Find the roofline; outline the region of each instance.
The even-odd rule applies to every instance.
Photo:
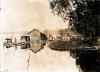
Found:
[[[28,34],[29,34],[33,31],[35,30],[39,32],[39,30],[38,29],[34,29],[27,33]]]

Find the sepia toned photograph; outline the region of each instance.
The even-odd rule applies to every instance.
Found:
[[[100,0],[0,0],[0,51],[0,72],[100,72]]]

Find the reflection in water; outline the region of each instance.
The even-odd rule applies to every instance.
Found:
[[[10,47],[12,48],[6,49],[4,46],[3,54],[4,68],[2,69],[8,69],[8,72],[27,72],[28,69],[28,72],[78,72],[78,68],[77,70],[75,63],[75,58],[74,60],[71,56],[70,58],[69,51],[61,52],[62,51],[57,52],[59,51],[54,51],[49,48],[48,49],[47,43],[44,48],[45,49],[43,49],[37,53],[35,53],[27,49],[19,49],[21,48],[20,46],[16,49],[18,50],[14,50],[15,47]]]
[[[33,29],[33,30],[25,34],[21,35],[19,40],[20,41],[16,42],[17,41],[16,37],[14,41],[13,40],[12,42],[13,38],[5,38],[4,44],[3,45],[7,47],[5,48],[9,48],[15,46],[17,49],[17,46],[20,46],[22,50],[23,49],[29,49],[34,52],[36,53],[40,51],[42,49],[43,49],[46,44],[46,42],[47,38],[45,34],[42,33],[36,29]]]
[[[16,45],[14,46],[20,45],[21,47],[21,49],[30,49],[34,52],[36,53],[40,51],[40,50],[44,48],[45,44],[48,49],[49,46],[49,48],[57,51],[67,51],[65,52],[69,51],[70,52],[70,56],[74,58],[76,61],[76,65],[78,69],[79,67],[79,72],[100,72],[100,51],[99,49],[95,49],[98,47],[92,48],[86,48],[83,44],[83,43],[82,39],[74,38],[72,38],[68,40],[64,40],[64,38],[62,41],[62,38],[58,39],[55,38],[54,40],[47,40],[49,39],[45,37],[47,36],[36,31],[39,35],[37,39],[38,40],[33,40],[35,42],[30,41],[33,39],[32,38],[26,35],[22,36],[21,39],[22,42],[21,43],[17,43],[17,44],[10,39],[7,39],[7,42],[5,42],[7,46],[8,46],[12,45],[10,46]],[[56,52],[58,53],[60,52]],[[37,38],[37,35],[36,36]]]
[[[52,49],[58,51],[69,51],[70,52],[70,56],[71,56],[76,59],[76,65],[79,69],[79,72],[100,72],[100,51],[98,47],[98,46],[93,47],[89,47],[85,45],[84,44],[82,40],[81,39],[73,38],[68,41],[57,40],[50,42],[48,46]]]
[[[86,48],[85,50],[85,48],[83,49],[71,50],[70,52],[71,56],[75,58],[76,60],[76,65],[80,67],[79,68],[83,71],[81,72],[100,72],[100,54],[99,50],[93,49],[92,48],[90,49]]]

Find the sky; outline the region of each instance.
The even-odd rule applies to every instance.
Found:
[[[1,9],[2,7],[1,12],[1,31],[4,32],[17,32],[26,31],[30,31],[35,28],[41,30],[49,29],[54,30],[60,29],[68,27],[68,22],[64,23],[61,18],[56,15],[53,14],[50,8],[49,4],[49,0],[1,0]]]

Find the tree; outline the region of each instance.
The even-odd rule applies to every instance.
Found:
[[[50,6],[52,10],[53,13],[61,17],[64,21],[65,22],[69,17],[69,25],[70,25],[72,30],[78,32],[76,33],[80,33],[83,37],[84,35],[84,43],[85,43],[91,47],[92,45],[93,47],[97,40],[98,35],[99,36],[97,32],[97,28],[98,22],[95,11],[96,11],[95,8],[95,0],[54,0],[50,2]]]

